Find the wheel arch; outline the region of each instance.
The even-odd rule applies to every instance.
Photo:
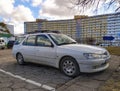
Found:
[[[63,58],[68,57],[69,57],[73,58],[76,62],[78,65],[78,63],[74,57],[69,55],[66,55],[61,57],[58,65],[59,65],[59,69],[60,68],[60,64]]]
[[[78,63],[76,59],[72,56],[67,55],[62,57],[61,58],[59,62],[59,68],[61,71],[62,72],[66,75],[71,77],[75,77],[79,75],[80,73],[80,68]],[[65,58],[68,57],[70,57],[70,59],[73,59],[76,66],[76,68],[75,66],[76,70],[74,74],[70,75],[66,74],[61,67],[61,63],[65,61],[61,61]]]

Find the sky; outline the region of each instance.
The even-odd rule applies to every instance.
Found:
[[[114,13],[115,9],[115,8],[117,4],[113,4],[108,10],[106,6],[107,4],[107,2],[103,4],[103,3],[100,4],[98,8],[98,11],[96,12],[93,10],[94,6],[91,8],[86,9],[85,11],[80,13],[80,12],[77,7],[72,8],[70,7],[73,7],[73,4],[70,2],[71,0],[0,0],[0,22],[4,22],[8,24],[14,25],[14,32],[15,34],[19,34],[24,32],[24,22],[35,21],[36,19],[36,18],[52,20],[69,19],[73,19],[74,17],[74,15],[80,15],[78,14],[91,16],[95,15],[111,13]],[[108,2],[111,0],[107,0]],[[76,0],[73,0],[74,1]]]

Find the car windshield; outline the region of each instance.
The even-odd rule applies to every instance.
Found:
[[[50,34],[50,36],[57,45],[63,45],[72,44],[76,44],[77,42],[71,38],[63,34]]]

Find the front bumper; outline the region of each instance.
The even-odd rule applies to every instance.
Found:
[[[0,49],[5,48],[5,46],[0,46]]]
[[[80,72],[84,72],[89,73],[97,72],[107,69],[109,66],[109,58],[107,59],[99,59],[97,62],[96,60],[94,61],[91,60],[91,62],[85,63],[81,63],[79,64],[80,70]],[[90,60],[89,59],[89,61],[90,61]]]

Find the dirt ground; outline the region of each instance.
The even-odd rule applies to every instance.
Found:
[[[118,68],[112,75],[103,85],[103,86],[100,87],[98,91],[120,91],[120,65]]]

